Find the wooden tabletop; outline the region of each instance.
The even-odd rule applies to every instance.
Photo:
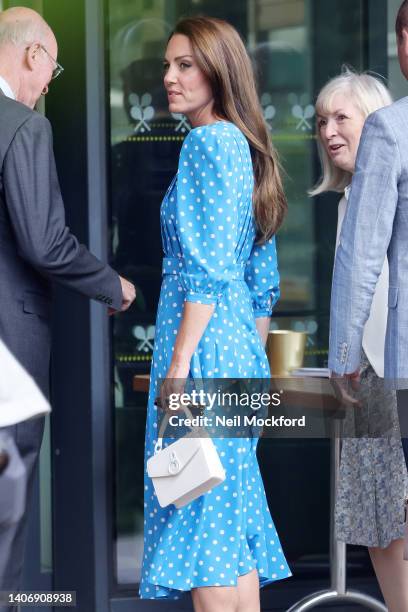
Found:
[[[285,406],[289,407],[317,409],[322,409],[331,411],[340,409],[340,403],[334,392],[332,384],[328,378],[308,377],[303,378],[291,376],[293,377],[271,377],[271,392],[280,392],[282,395],[282,401]],[[133,378],[133,390],[139,392],[149,392],[150,374],[136,374]]]
[[[137,374],[133,376],[133,391],[144,392],[148,392],[149,390],[150,378],[150,374]]]

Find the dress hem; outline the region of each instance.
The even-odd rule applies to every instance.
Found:
[[[224,584],[217,581],[217,583],[210,584],[206,583],[193,585],[185,589],[175,588],[174,586],[164,585],[158,582],[156,583],[148,582],[153,587],[160,587],[163,589],[167,589],[168,593],[167,594],[151,596],[139,594],[139,598],[148,600],[161,599],[178,600],[185,594],[191,591],[193,588],[210,587],[218,586],[223,587],[227,586],[230,587],[237,586],[237,580],[234,584],[226,583]],[[288,575],[275,578],[269,577],[259,577],[259,583],[261,589],[271,583],[290,578],[294,575],[289,571]],[[250,573],[254,568],[253,568],[237,576],[240,577]]]

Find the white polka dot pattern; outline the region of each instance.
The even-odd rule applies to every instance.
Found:
[[[231,123],[220,122],[192,130],[183,143],[177,176],[170,186],[161,206],[161,223],[164,254],[163,279],[156,324],[156,332],[147,415],[145,461],[152,455],[157,433],[155,398],[158,392],[158,379],[164,378],[169,365],[185,300],[215,305],[214,313],[191,360],[190,374],[194,379],[230,377],[259,378],[269,377],[269,365],[255,325],[255,316],[269,316],[279,296],[279,279],[274,238],[262,246],[254,245],[255,229],[252,211],[253,173],[248,143],[240,131]],[[182,592],[198,586],[236,585],[238,576],[257,568],[261,586],[291,575],[269,511],[256,456],[256,439],[214,439],[227,475],[225,482],[183,508],[159,507],[150,478],[145,474],[145,496],[144,553],[140,594],[142,598],[178,598]]]

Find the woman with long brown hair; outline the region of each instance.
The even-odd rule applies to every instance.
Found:
[[[161,218],[164,255],[162,287],[157,318],[146,431],[146,460],[153,454],[157,433],[155,398],[160,394],[163,404],[172,391],[180,389],[180,380],[214,378],[253,379],[270,377],[269,367],[264,348],[273,307],[280,295],[274,235],[281,223],[286,209],[276,154],[272,146],[257,95],[252,67],[243,43],[235,29],[226,22],[213,18],[193,17],[180,20],[168,41],[164,63],[164,83],[168,96],[170,112],[185,114],[193,127],[182,145],[177,173],[162,203]],[[213,439],[226,474],[225,481],[182,508],[159,506],[150,478],[145,475],[145,544],[140,593],[142,598],[177,598],[191,590],[195,612],[259,612],[259,586],[291,576],[269,510],[256,456],[257,437],[233,438],[224,437]]]

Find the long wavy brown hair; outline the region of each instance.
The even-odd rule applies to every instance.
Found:
[[[219,117],[235,124],[243,133],[249,142],[253,164],[255,184],[253,198],[255,220],[257,228],[257,241],[263,243],[276,233],[282,222],[287,209],[287,203],[283,190],[277,153],[272,144],[257,93],[253,68],[244,44],[235,28],[225,21],[215,18],[200,16],[182,18],[177,24],[169,39],[175,34],[182,34],[189,38],[197,64],[209,82],[214,96],[214,113]]]

